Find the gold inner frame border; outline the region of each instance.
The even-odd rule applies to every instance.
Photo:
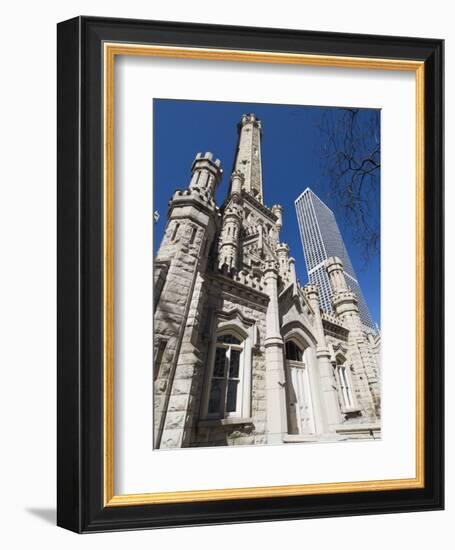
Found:
[[[104,245],[103,262],[103,316],[104,328],[103,375],[104,487],[104,506],[120,506],[209,501],[235,499],[271,498],[276,497],[424,488],[424,253],[424,78],[424,61],[266,52],[256,51],[178,47],[158,45],[104,42],[103,47],[103,191],[104,195],[103,214]],[[115,58],[119,55],[246,62],[380,70],[410,71],[415,73],[416,83],[416,312],[416,425],[415,457],[416,473],[415,478],[373,480],[312,484],[270,486],[129,494],[115,495],[114,416],[115,412],[114,397],[114,230],[114,131]]]

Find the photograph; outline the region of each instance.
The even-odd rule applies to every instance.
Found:
[[[359,441],[381,440],[381,372],[393,365],[381,365],[381,270],[381,109],[154,98],[153,102],[154,250],[154,302],[153,427],[154,449]]]

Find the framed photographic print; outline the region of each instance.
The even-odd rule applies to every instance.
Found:
[[[439,40],[81,17],[58,24],[58,526],[82,532],[443,509],[443,42]]]

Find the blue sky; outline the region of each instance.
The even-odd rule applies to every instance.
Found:
[[[221,204],[227,192],[237,141],[237,125],[243,113],[255,113],[263,125],[262,147],[264,203],[268,206],[278,203],[284,207],[281,241],[289,243],[291,250],[290,254],[296,259],[297,276],[304,285],[308,280],[294,205],[295,199],[306,187],[310,187],[334,212],[357,276],[374,321],[380,326],[380,267],[379,256],[373,257],[366,263],[349,227],[344,225],[342,212],[329,193],[329,184],[324,175],[324,167],[321,152],[323,139],[317,126],[324,111],[337,109],[324,107],[205,101],[193,101],[154,99],[154,209],[159,211],[160,219],[155,226],[154,253],[161,242],[166,223],[167,206],[174,190],[187,187],[189,183],[191,165],[197,152],[210,151],[221,160],[224,176],[216,195],[217,204]],[[379,192],[378,188],[377,215],[379,219]]]

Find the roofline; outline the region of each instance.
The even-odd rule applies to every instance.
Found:
[[[335,218],[335,215],[332,209],[309,187],[305,187],[307,188],[295,199],[294,203],[296,206],[298,202],[302,197],[305,193],[309,193],[313,194],[324,207],[331,212],[331,213]]]
[[[294,202],[297,203],[305,193],[310,192],[314,193],[311,189],[311,188],[307,186],[305,190],[296,198]]]

